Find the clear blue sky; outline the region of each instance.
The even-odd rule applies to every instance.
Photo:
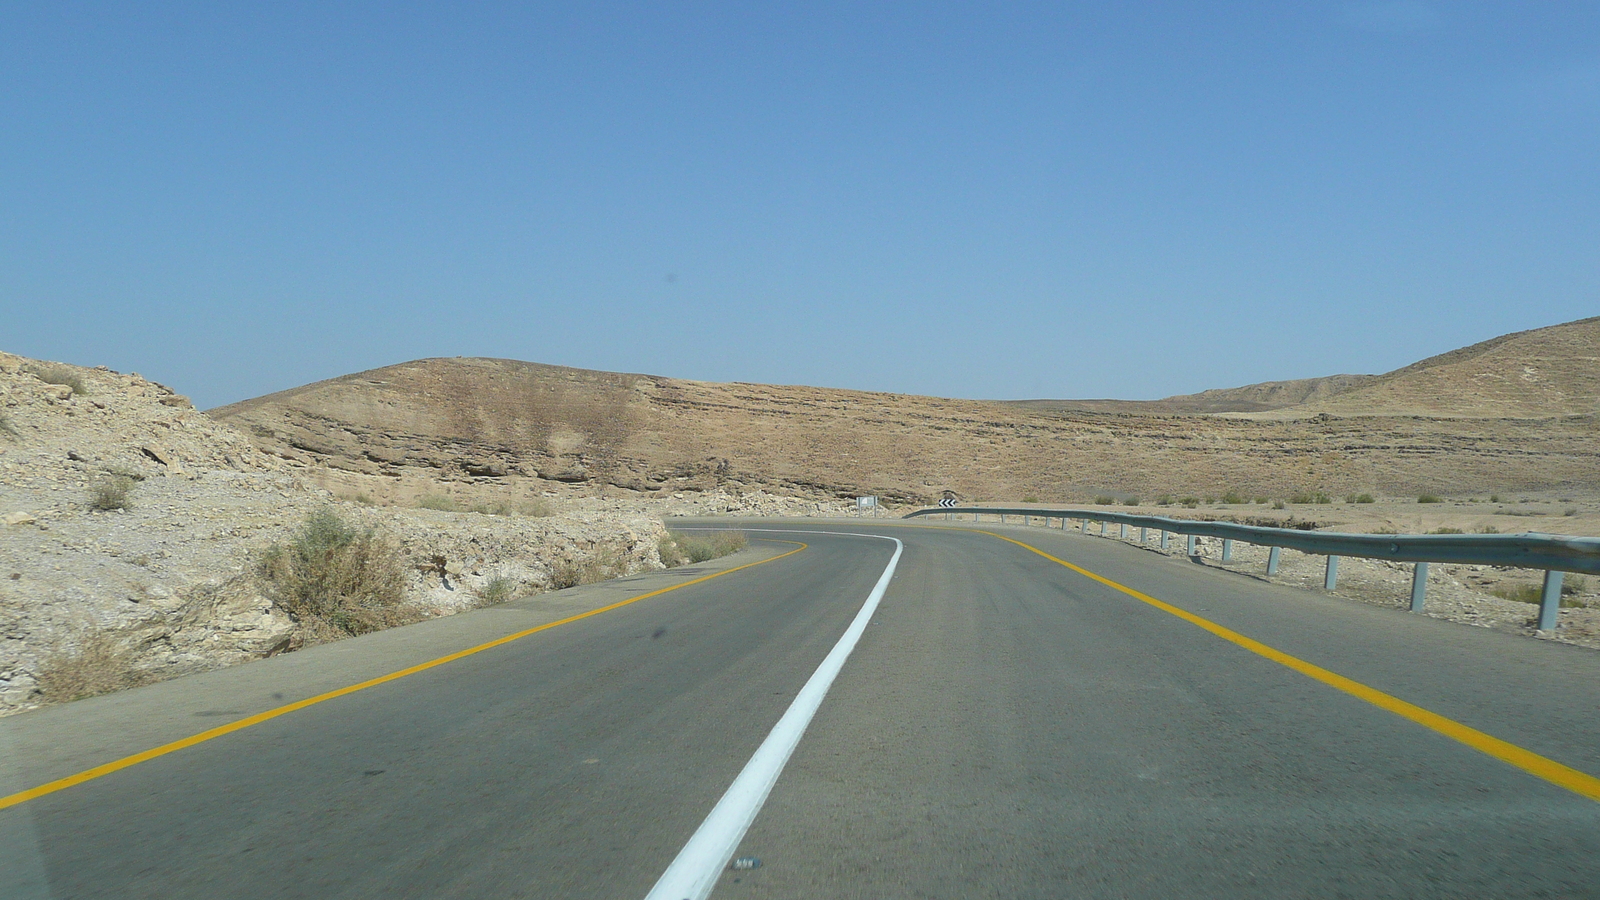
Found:
[[[418,356],[482,355],[712,380],[797,383],[966,397],[1153,397],[1264,380],[1386,370],[1490,336],[1600,314],[1600,3],[868,3],[5,3],[0,28],[0,350],[144,373],[210,406]]]

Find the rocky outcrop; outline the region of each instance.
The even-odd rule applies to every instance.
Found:
[[[564,504],[544,516],[508,516],[370,507],[341,501],[304,478],[305,470],[279,456],[259,450],[241,433],[195,410],[175,392],[135,375],[49,364],[0,353],[0,714],[41,703],[40,683],[54,667],[116,666],[120,686],[213,668],[290,650],[308,638],[292,619],[265,597],[255,579],[256,563],[265,547],[282,540],[312,512],[331,504],[353,522],[381,530],[401,549],[410,579],[409,602],[418,616],[440,615],[481,605],[483,587],[499,578],[526,594],[570,583],[574,571],[612,575],[661,567],[657,549],[664,530],[657,510],[598,499]],[[121,508],[96,508],[96,488],[114,480],[125,489]],[[703,497],[665,501],[686,513],[703,510]]]

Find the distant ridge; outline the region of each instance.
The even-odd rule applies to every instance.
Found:
[[[1106,400],[1041,400],[1005,401],[1009,404],[1047,414],[1082,413],[1173,416],[1224,415],[1266,419],[1308,418],[1318,415],[1533,419],[1600,414],[1600,316],[1504,335],[1425,359],[1382,375],[1343,374],[1317,378],[1269,382],[1146,401]]]
[[[1339,393],[1274,412],[1299,417],[1319,414],[1453,417],[1458,418],[1543,418],[1600,414],[1600,320],[1600,316],[1505,335],[1431,357],[1361,383]]]
[[[1307,491],[1404,495],[1541,489],[1600,483],[1595,461],[1600,383],[1599,317],[1510,335],[1434,357],[1381,376],[1345,375],[1267,383],[1151,401],[979,401],[796,386],[705,382],[483,358],[428,358],[336,378],[211,410],[211,415],[242,428],[259,448],[291,461],[330,489],[378,495],[450,481],[490,489],[660,496],[722,490],[820,498],[877,495],[894,501],[927,502],[949,489],[963,499],[1039,499],[1044,502],[1083,502],[1096,497],[1220,496],[1283,497]]]
[[[1290,407],[1333,396],[1365,384],[1378,376],[1353,374],[1340,374],[1316,378],[1266,382],[1234,388],[1209,390],[1194,394],[1180,395],[1149,401],[1099,400],[1038,400],[1008,401],[1015,405],[1044,412],[1059,411],[1118,413],[1141,415],[1189,415],[1240,412],[1262,412]]]

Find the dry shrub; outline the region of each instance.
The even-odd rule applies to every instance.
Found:
[[[29,364],[22,367],[22,371],[33,375],[44,383],[68,386],[75,395],[87,395],[87,389],[80,375],[70,368],[58,365],[38,364]]]
[[[492,578],[476,591],[480,606],[495,605],[509,601],[519,596],[519,584],[515,579],[502,575],[497,575]]]
[[[406,577],[403,562],[396,546],[373,529],[348,524],[332,508],[314,511],[285,544],[275,544],[264,553],[258,570],[266,595],[305,629],[309,641],[360,634],[421,620],[421,613],[403,608],[406,597]]]
[[[690,563],[698,563],[729,555],[745,548],[748,542],[745,534],[728,531],[718,531],[700,535],[692,535],[670,530],[660,541],[659,550],[662,562],[670,568]]]
[[[89,490],[89,504],[92,509],[106,511],[128,509],[132,505],[130,495],[135,483],[133,478],[120,474],[112,474],[99,479],[92,483]]]
[[[604,581],[627,574],[625,555],[614,548],[603,548],[591,556],[581,559],[560,561],[552,568],[551,589],[557,590]]]
[[[154,680],[148,675],[133,668],[137,658],[137,651],[119,640],[113,632],[90,628],[80,633],[73,644],[60,647],[39,661],[35,676],[36,684],[46,703],[63,703],[138,686]]]

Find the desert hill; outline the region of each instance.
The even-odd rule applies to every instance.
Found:
[[[1338,415],[1444,416],[1466,418],[1539,418],[1563,416],[1590,416],[1600,412],[1600,316],[1506,335],[1420,361],[1332,394],[1275,413],[1301,415],[1331,414]]]
[[[419,360],[330,380],[220,408],[211,415],[243,429],[260,448],[293,462],[329,489],[401,501],[441,481],[499,496],[573,492],[656,497],[722,489],[818,498],[876,494],[900,502],[927,503],[948,489],[965,499],[1083,502],[1096,496],[1223,495],[1285,497],[1306,491],[1389,494],[1591,489],[1600,486],[1595,416],[1594,389],[1600,346],[1600,319],[1500,337],[1381,376],[1338,376],[1192,395],[1186,402],[1219,406],[1305,401],[1255,412],[1148,414],[789,386],[703,383],[651,375],[599,372],[508,360],[467,358]]]

